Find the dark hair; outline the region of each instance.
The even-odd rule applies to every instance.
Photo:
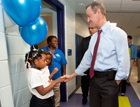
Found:
[[[126,36],[129,38],[127,39],[132,39],[132,36],[130,35]]]
[[[103,13],[101,14],[106,15],[106,9],[103,3],[99,1],[94,1],[93,3],[89,4],[86,8],[86,9],[91,6],[92,9],[95,14],[97,10],[98,9]]]
[[[49,35],[51,36],[48,36],[47,41],[48,46],[54,37],[55,38],[57,39],[57,37],[53,35]]]
[[[34,60],[42,57],[42,55],[40,54],[51,55],[51,59],[53,57],[51,53],[49,51],[39,50],[34,51],[33,50],[29,51],[27,54],[26,52],[25,59],[26,68],[29,68],[29,66],[34,67],[35,66],[34,61]],[[53,64],[52,63],[52,59],[51,62],[49,65]]]
[[[35,51],[39,49],[37,45],[32,45],[30,48],[31,51]]]

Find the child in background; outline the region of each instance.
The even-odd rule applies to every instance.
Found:
[[[52,81],[54,76],[58,71],[60,69],[61,69],[59,65],[58,67],[58,64],[56,62],[52,62],[54,63],[50,66],[49,65],[50,74],[49,79],[51,80],[52,78]]]
[[[32,97],[30,101],[30,107],[54,107],[54,98],[53,100],[54,93],[52,89],[56,84],[65,81],[61,78],[59,78],[53,81],[49,79],[50,74],[48,68],[49,64],[50,66],[52,62],[52,54],[50,52],[39,50],[40,51],[36,50],[35,51],[31,51],[26,54],[26,62],[28,61],[30,63],[30,67],[26,66],[27,67],[29,72],[28,75],[28,86],[31,93],[32,93]]]

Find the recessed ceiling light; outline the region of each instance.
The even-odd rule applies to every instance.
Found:
[[[80,8],[81,7],[84,7],[86,5],[83,3],[79,3]]]
[[[140,0],[131,0],[134,1],[140,1]]]

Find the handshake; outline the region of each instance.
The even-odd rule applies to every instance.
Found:
[[[63,82],[67,82],[73,79],[71,76],[72,75],[66,75],[62,76],[56,79],[55,81],[58,83]]]
[[[59,83],[62,82],[67,82],[71,80],[78,75],[74,72],[75,73],[73,73],[70,75],[66,75],[62,76],[55,80]]]

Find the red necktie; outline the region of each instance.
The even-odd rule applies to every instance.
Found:
[[[100,39],[100,34],[102,31],[103,30],[98,30],[98,35],[94,49],[94,52],[93,53],[91,65],[89,74],[90,76],[91,79],[94,75],[94,66],[96,58],[98,47]]]

